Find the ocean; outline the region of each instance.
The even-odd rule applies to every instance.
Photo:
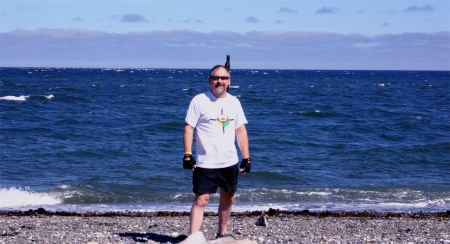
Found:
[[[232,69],[230,93],[239,98],[249,122],[248,129],[253,172],[240,178],[233,211],[238,212],[274,209],[293,211],[384,211],[403,212],[418,211],[429,212],[450,211],[450,71],[374,71],[332,70],[268,70]],[[191,171],[182,168],[183,148],[182,137],[186,110],[193,96],[210,89],[207,81],[209,69],[111,69],[89,68],[0,68],[0,210],[23,210],[44,208],[48,211],[189,211],[193,200]],[[218,194],[213,194],[206,211],[216,211],[219,200]]]

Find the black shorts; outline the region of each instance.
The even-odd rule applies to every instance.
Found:
[[[239,171],[238,164],[232,166],[224,168],[216,169],[210,169],[197,167],[194,171],[193,176],[193,186],[194,184],[193,193],[202,193],[209,194],[216,193],[218,187],[222,188],[227,192],[233,193],[237,191],[238,177]]]

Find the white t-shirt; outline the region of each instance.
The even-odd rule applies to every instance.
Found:
[[[244,114],[241,104],[237,98],[229,94],[224,98],[217,98],[209,91],[198,95],[193,98],[187,111],[185,122],[196,129],[196,146],[197,166],[203,168],[223,168],[234,165],[238,162],[238,158],[235,143],[235,130],[243,125],[248,123]]]

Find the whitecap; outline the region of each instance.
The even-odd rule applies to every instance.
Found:
[[[38,193],[30,191],[26,189],[12,187],[10,188],[4,188],[0,189],[0,208],[12,208],[29,206],[52,205],[61,204],[63,200],[51,194],[45,193]]]
[[[17,101],[24,101],[30,97],[31,96],[3,96],[5,97],[0,97],[0,100],[4,100]]]
[[[183,196],[183,194],[175,194],[175,196],[174,194],[172,198],[175,199],[179,198]]]

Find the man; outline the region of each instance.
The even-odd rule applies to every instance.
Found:
[[[200,231],[203,219],[204,210],[209,200],[210,194],[215,193],[220,186],[220,201],[218,210],[219,218],[219,230],[218,237],[223,237],[226,233],[235,193],[237,189],[237,179],[239,172],[237,151],[235,145],[235,137],[243,157],[240,167],[243,175],[250,173],[250,164],[249,145],[246,127],[247,122],[241,104],[237,98],[227,93],[227,89],[230,84],[230,75],[225,66],[219,65],[211,69],[209,80],[210,90],[194,97],[191,102],[186,115],[183,141],[185,152],[183,163],[184,168],[193,170],[193,189],[195,196],[190,215],[190,234]],[[196,161],[192,155],[193,132],[196,127]]]

